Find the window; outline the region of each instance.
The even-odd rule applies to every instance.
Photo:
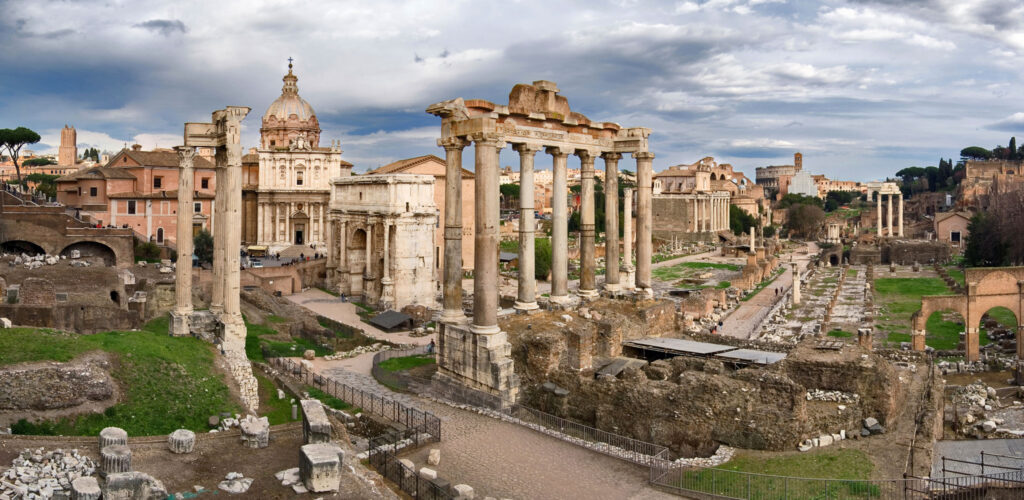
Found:
[[[205,177],[201,179],[201,189],[208,189],[209,187],[209,178]]]
[[[98,188],[96,187],[91,187],[90,190],[90,196],[94,197],[98,195]]]
[[[164,239],[164,231],[162,227],[157,229],[157,242],[159,243],[163,243]]]
[[[300,186],[303,185],[303,173],[301,172],[296,172],[296,185]]]
[[[950,241],[953,243],[959,243],[961,240],[961,232],[959,231],[952,231],[950,234]]]
[[[201,213],[202,211],[202,203],[200,202],[194,202],[194,213]]]
[[[136,214],[136,201],[134,200],[129,200],[127,203],[127,214],[132,215]]]
[[[162,187],[162,177],[154,177],[153,188],[158,189]]]

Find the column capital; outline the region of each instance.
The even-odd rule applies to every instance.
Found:
[[[574,152],[569,148],[564,147],[560,146],[545,146],[545,152],[555,157],[560,157],[565,158]]]
[[[177,153],[179,158],[179,168],[192,168],[195,155],[196,155],[196,148],[191,146],[177,146],[174,148]]]
[[[636,152],[632,154],[633,158],[640,160],[653,160],[655,157],[654,153],[646,151],[639,151],[641,152]]]
[[[622,154],[615,152],[605,152],[600,155],[606,162],[611,161],[617,161],[622,158]]]
[[[532,156],[543,149],[545,147],[536,145],[524,143],[515,143],[512,145],[512,149],[520,153],[520,155],[527,155]]]
[[[587,149],[578,149],[573,153],[580,158],[582,164],[587,165],[593,165],[595,160],[596,156],[593,152]]]
[[[470,143],[466,139],[456,136],[442,138],[437,140],[437,145],[444,148],[446,150],[462,150]]]
[[[505,144],[501,135],[494,133],[485,133],[476,133],[466,137],[477,145],[493,146],[499,149],[503,148]]]

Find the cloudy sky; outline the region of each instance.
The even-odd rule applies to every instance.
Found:
[[[435,145],[440,120],[423,112],[430,103],[461,96],[504,103],[513,84],[543,79],[555,81],[574,109],[595,120],[651,128],[656,170],[711,155],[752,175],[756,166],[791,163],[792,152],[803,151],[805,167],[834,178],[872,181],[906,166],[936,165],[939,157],[956,157],[963,146],[1005,144],[1011,135],[1024,135],[1024,3],[1019,0],[875,0],[804,2],[788,0],[693,0],[681,1],[599,0],[493,1],[489,0],[309,2],[293,1],[0,0],[0,127],[29,126],[44,136],[36,151],[55,151],[63,124],[76,126],[80,145],[115,151],[127,143],[166,147],[180,144],[183,121],[208,121],[210,111],[229,105],[251,106],[244,136],[245,147],[257,145],[260,116],[280,92],[288,56],[294,57],[301,95],[314,106],[323,129],[322,140],[341,139],[346,158],[361,171],[398,159],[443,151]],[[516,164],[514,153],[507,151],[502,164]]]

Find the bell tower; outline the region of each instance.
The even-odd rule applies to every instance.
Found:
[[[74,166],[77,161],[77,136],[75,128],[66,125],[61,131],[61,139],[58,154],[58,166]]]

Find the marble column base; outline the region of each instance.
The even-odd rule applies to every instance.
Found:
[[[598,290],[594,289],[590,290],[581,290],[576,291],[578,296],[584,299],[590,300],[598,297],[599,295]]]
[[[553,296],[549,297],[549,304],[551,309],[556,310],[566,310],[574,308],[579,304],[580,300],[579,296],[567,295],[565,296]]]
[[[654,299],[654,294],[652,288],[636,288],[634,293],[638,298],[643,299]]]
[[[168,314],[170,315],[169,328],[169,335],[175,337],[182,337],[191,335],[190,319],[193,311],[182,312],[172,311]]]
[[[531,311],[539,310],[539,306],[536,301],[530,302],[522,302],[517,300],[513,306],[516,311],[520,313],[528,313]]]

